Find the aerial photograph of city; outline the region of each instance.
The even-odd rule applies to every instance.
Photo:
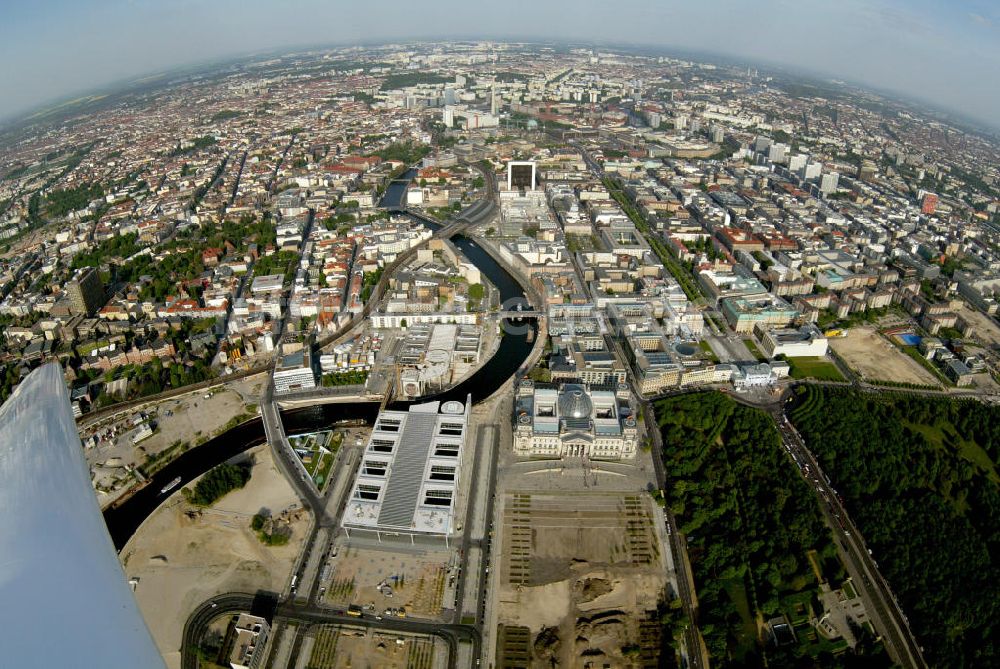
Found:
[[[0,3],[0,521],[0,667],[15,669],[419,669],[1000,668],[1000,5],[994,0],[676,0],[335,3],[317,0],[11,0]]]

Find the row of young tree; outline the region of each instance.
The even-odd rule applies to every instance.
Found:
[[[850,390],[809,386],[798,388],[792,419],[838,489],[899,600],[932,667],[975,667],[1000,666],[1000,564],[1000,481],[996,469],[1000,439],[1000,411],[977,402],[899,395],[869,395]]]
[[[770,417],[758,410],[743,406],[719,392],[679,396],[657,402],[654,409],[662,432],[666,478],[665,497],[687,539],[699,601],[699,625],[715,666],[834,666],[832,656],[813,657],[802,644],[780,649],[758,642],[757,618],[767,619],[788,611],[787,598],[815,590],[819,585],[806,555],[815,549],[826,579],[836,581],[844,577],[829,530],[823,522],[814,494],[796,472],[780,444],[780,438]],[[887,658],[874,646],[861,649],[876,666],[884,666]],[[839,667],[861,659],[851,655],[834,661]]]

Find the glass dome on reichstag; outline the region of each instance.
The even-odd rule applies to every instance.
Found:
[[[559,398],[559,409],[561,418],[590,418],[592,411],[592,404],[590,399],[582,386],[568,383],[560,393]]]

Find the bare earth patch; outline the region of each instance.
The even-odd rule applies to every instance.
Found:
[[[830,344],[834,350],[848,365],[865,380],[879,380],[941,387],[937,378],[917,362],[906,355],[872,328],[864,327],[856,327],[849,330],[847,337],[830,339]]]
[[[498,623],[528,630],[529,639],[519,647],[531,654],[531,667],[625,666],[630,666],[643,639],[642,622],[649,619],[664,593],[667,584],[666,561],[659,549],[653,524],[655,516],[648,494],[590,493],[560,495],[513,492],[505,499],[503,525],[504,536],[498,602]],[[511,652],[510,644],[504,643],[500,653]]]
[[[308,531],[308,518],[303,511],[293,512],[292,539],[286,546],[269,547],[262,544],[250,528],[251,517],[264,507],[276,515],[285,510],[298,508],[299,502],[294,492],[274,466],[269,448],[262,445],[248,452],[255,460],[250,480],[244,488],[228,494],[211,507],[194,513],[178,491],[146,520],[122,551],[121,556],[128,578],[139,578],[135,593],[137,601],[156,642],[169,667],[179,667],[181,636],[186,619],[195,608],[214,595],[233,591],[254,592],[260,589],[281,592]]]

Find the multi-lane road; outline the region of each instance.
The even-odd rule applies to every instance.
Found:
[[[273,596],[266,594],[230,593],[217,596],[203,603],[189,618],[183,630],[181,668],[186,669],[196,669],[199,665],[197,647],[209,624],[219,616],[247,611],[280,622],[290,622],[308,626],[330,624],[398,632],[436,636],[444,640],[449,648],[449,669],[457,669],[458,653],[458,644],[464,641],[472,645],[473,657],[479,657],[481,640],[478,629],[470,625],[448,624],[393,618],[378,620],[368,617],[354,617],[341,610],[330,609],[292,601],[278,604]]]
[[[894,660],[904,667],[927,667],[919,647],[905,617],[887,583],[881,574],[860,533],[849,517],[838,494],[799,434],[786,416],[782,405],[768,407],[777,425],[786,450],[807,482],[817,491],[821,510],[827,522],[837,535],[837,543],[847,570],[853,578],[869,615],[882,635],[887,648]]]
[[[691,585],[693,581],[688,571],[687,554],[676,520],[668,505],[664,509],[666,529],[673,559],[679,598],[688,623],[684,633],[684,646],[686,650],[687,668],[700,669],[707,666],[703,643],[697,627],[697,611]],[[665,473],[662,458],[662,443],[659,428],[656,422],[651,401],[642,400],[642,394],[632,385],[633,396],[640,399],[647,434],[652,441],[653,461],[657,487],[662,490],[665,488]],[[593,174],[599,178],[603,178],[603,168],[597,164],[583,147],[571,142],[580,151]],[[620,360],[627,365],[627,358],[622,350],[620,341],[614,337],[608,337],[615,349]],[[582,278],[582,272],[574,260],[574,267]],[[633,378],[629,375],[630,385]]]

